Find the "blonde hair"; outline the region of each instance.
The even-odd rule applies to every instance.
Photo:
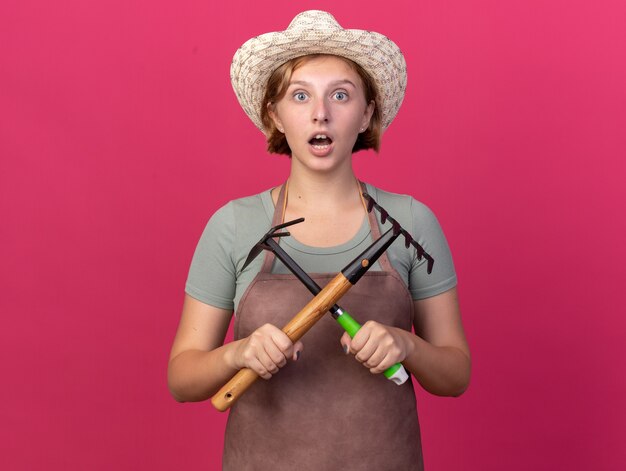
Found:
[[[261,117],[267,138],[269,153],[283,154],[291,156],[291,150],[284,134],[277,129],[269,113],[269,107],[272,106],[284,97],[291,79],[293,72],[310,60],[321,55],[315,54],[294,58],[275,69],[268,81],[261,107]],[[345,62],[360,76],[363,86],[366,103],[375,102],[374,111],[368,127],[364,132],[359,133],[352,152],[368,149],[379,150],[382,125],[378,91],[373,80],[362,67],[353,61],[336,55]]]

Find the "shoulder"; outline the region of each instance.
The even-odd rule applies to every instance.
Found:
[[[232,200],[221,207],[215,212],[208,222],[202,237],[205,245],[210,246],[212,251],[217,248],[228,255],[236,271],[241,268],[250,250],[270,228],[274,209],[270,193],[271,189],[261,193]]]
[[[253,225],[266,222],[270,225],[273,212],[273,204],[271,199],[270,190],[253,195],[231,200],[216,210],[209,220],[211,224],[213,221],[226,224],[230,226]]]
[[[271,203],[271,194],[270,196],[271,188],[260,193],[239,198],[230,201],[226,206],[231,206],[235,210],[239,212],[247,212],[264,210],[268,199]]]
[[[261,193],[233,200],[226,205],[229,209],[230,214],[233,219],[234,229],[233,237],[246,243],[250,240],[257,241],[268,230],[271,225],[274,210],[274,206],[271,197],[271,190],[266,190]]]

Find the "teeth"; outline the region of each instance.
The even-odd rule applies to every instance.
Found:
[[[317,139],[326,139],[327,137],[327,136],[323,134],[319,134],[314,137]]]

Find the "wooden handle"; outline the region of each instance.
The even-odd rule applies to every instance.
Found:
[[[211,401],[214,407],[221,412],[223,412],[229,408],[259,377],[256,372],[248,368],[243,368],[236,373],[234,377],[211,398]]]
[[[293,342],[299,340],[335,303],[353,286],[342,273],[340,273],[328,283],[300,312],[294,316],[288,324],[282,329]]]
[[[343,274],[339,273],[336,277],[331,280],[315,297],[293,317],[286,326],[282,329],[293,342],[297,341],[349,290],[352,285]],[[253,370],[245,368],[241,370],[212,397],[211,402],[217,410],[224,411],[233,405],[241,396],[259,377]]]

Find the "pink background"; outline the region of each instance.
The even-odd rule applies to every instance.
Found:
[[[264,140],[237,104],[229,82],[229,63],[236,48],[252,35],[285,28],[296,12],[310,8],[329,9],[345,27],[374,29],[393,38],[407,55],[409,81],[405,104],[384,138],[380,156],[362,152],[355,157],[358,176],[383,188],[412,194],[433,208],[447,233],[456,260],[464,320],[474,359],[472,386],[461,399],[447,399],[418,394],[426,464],[430,470],[625,469],[626,319],[621,295],[625,278],[626,12],[623,1],[414,1],[392,2],[281,1],[265,2],[162,1],[4,0],[0,6],[0,299],[1,321],[0,453],[3,470],[219,469],[225,415],[214,411],[209,403],[179,405],[166,389],[166,361],[179,316],[188,265],[201,230],[214,210],[232,198],[257,192],[282,182],[289,170],[286,158],[264,155]]]

